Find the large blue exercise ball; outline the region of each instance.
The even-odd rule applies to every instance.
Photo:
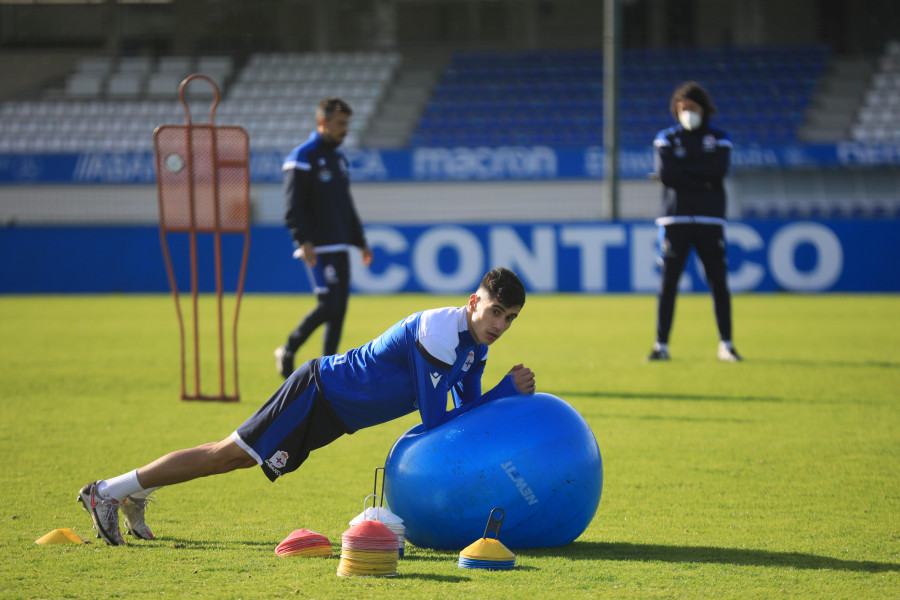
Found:
[[[566,401],[545,392],[501,398],[474,409],[427,432],[420,423],[395,441],[385,462],[384,496],[391,511],[404,520],[406,539],[421,548],[461,550],[483,536],[492,509],[499,506],[505,512],[499,539],[508,548],[533,548],[561,546],[573,541],[586,530],[596,512],[602,492],[602,461],[597,442],[585,419]]]

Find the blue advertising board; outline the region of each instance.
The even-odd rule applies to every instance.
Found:
[[[507,146],[503,147],[428,147],[400,150],[345,148],[354,181],[499,181],[577,179],[601,179],[604,175],[604,152],[602,147],[570,148],[554,148],[547,146]],[[36,154],[22,155],[0,154],[0,184],[155,184],[153,151],[141,152],[92,152],[76,154]],[[900,164],[900,144],[862,144],[854,142],[843,142],[835,144],[795,144],[776,146],[740,146],[735,148],[732,160],[733,171],[746,170],[875,167],[895,167]],[[282,156],[278,151],[252,151],[250,159],[250,175],[252,183],[281,183]],[[653,168],[654,152],[648,147],[622,150],[619,161],[621,178],[642,180]]]
[[[472,291],[488,268],[504,264],[517,272],[530,292],[615,293],[655,293],[658,284],[657,227],[645,222],[604,223],[462,224],[371,226],[365,231],[375,254],[372,266],[365,269],[354,251],[353,286],[358,293],[420,292],[458,294]],[[731,223],[727,228],[730,284],[734,292],[900,292],[900,271],[893,266],[900,257],[900,220],[748,221]],[[164,292],[169,291],[158,228],[151,226],[123,227],[0,227],[0,293],[67,293]],[[276,225],[252,227],[245,292],[309,292],[307,277],[299,262],[292,258],[292,242],[285,228]],[[224,236],[222,245],[225,289],[235,290],[243,246],[243,236]],[[185,290],[190,276],[188,234],[171,234],[167,237],[180,287]],[[211,235],[199,235],[198,245],[201,291],[214,291]],[[707,290],[698,260],[690,260],[681,284],[683,292]]]

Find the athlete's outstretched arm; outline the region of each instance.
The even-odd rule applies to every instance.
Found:
[[[536,385],[534,373],[527,367],[520,363],[521,364],[516,365],[509,371],[508,375],[512,375],[514,383],[521,394],[527,394],[534,393],[536,389]]]
[[[533,372],[528,368],[521,364],[514,366],[500,381],[496,386],[482,395],[477,404],[482,404],[499,398],[521,394],[530,394],[535,392],[536,386]]]

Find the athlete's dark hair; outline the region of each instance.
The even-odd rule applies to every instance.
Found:
[[[316,115],[316,119],[319,120],[323,119],[327,121],[331,119],[335,112],[340,112],[350,116],[353,112],[350,106],[345,101],[338,97],[329,97],[321,100],[317,106]]]
[[[483,278],[479,287],[485,289],[490,296],[506,307],[520,306],[524,306],[526,296],[526,292],[524,286],[516,274],[510,269],[503,267],[497,267],[488,272]]]
[[[678,101],[685,99],[689,99],[700,105],[703,110],[703,125],[707,124],[710,117],[718,111],[712,101],[711,97],[705,88],[695,81],[689,81],[682,84],[674,90],[673,94],[670,101],[670,111],[677,122],[678,118],[676,105]]]

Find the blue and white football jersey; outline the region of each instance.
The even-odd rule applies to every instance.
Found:
[[[328,356],[319,359],[320,388],[339,417],[351,432],[395,419],[419,409],[425,429],[431,429],[493,398],[517,394],[518,390],[509,374],[493,389],[482,396],[481,381],[488,350],[486,345],[476,343],[468,331],[465,306],[433,309],[414,314],[396,324],[371,342],[340,355]],[[447,410],[448,392],[452,393],[455,409]]]

